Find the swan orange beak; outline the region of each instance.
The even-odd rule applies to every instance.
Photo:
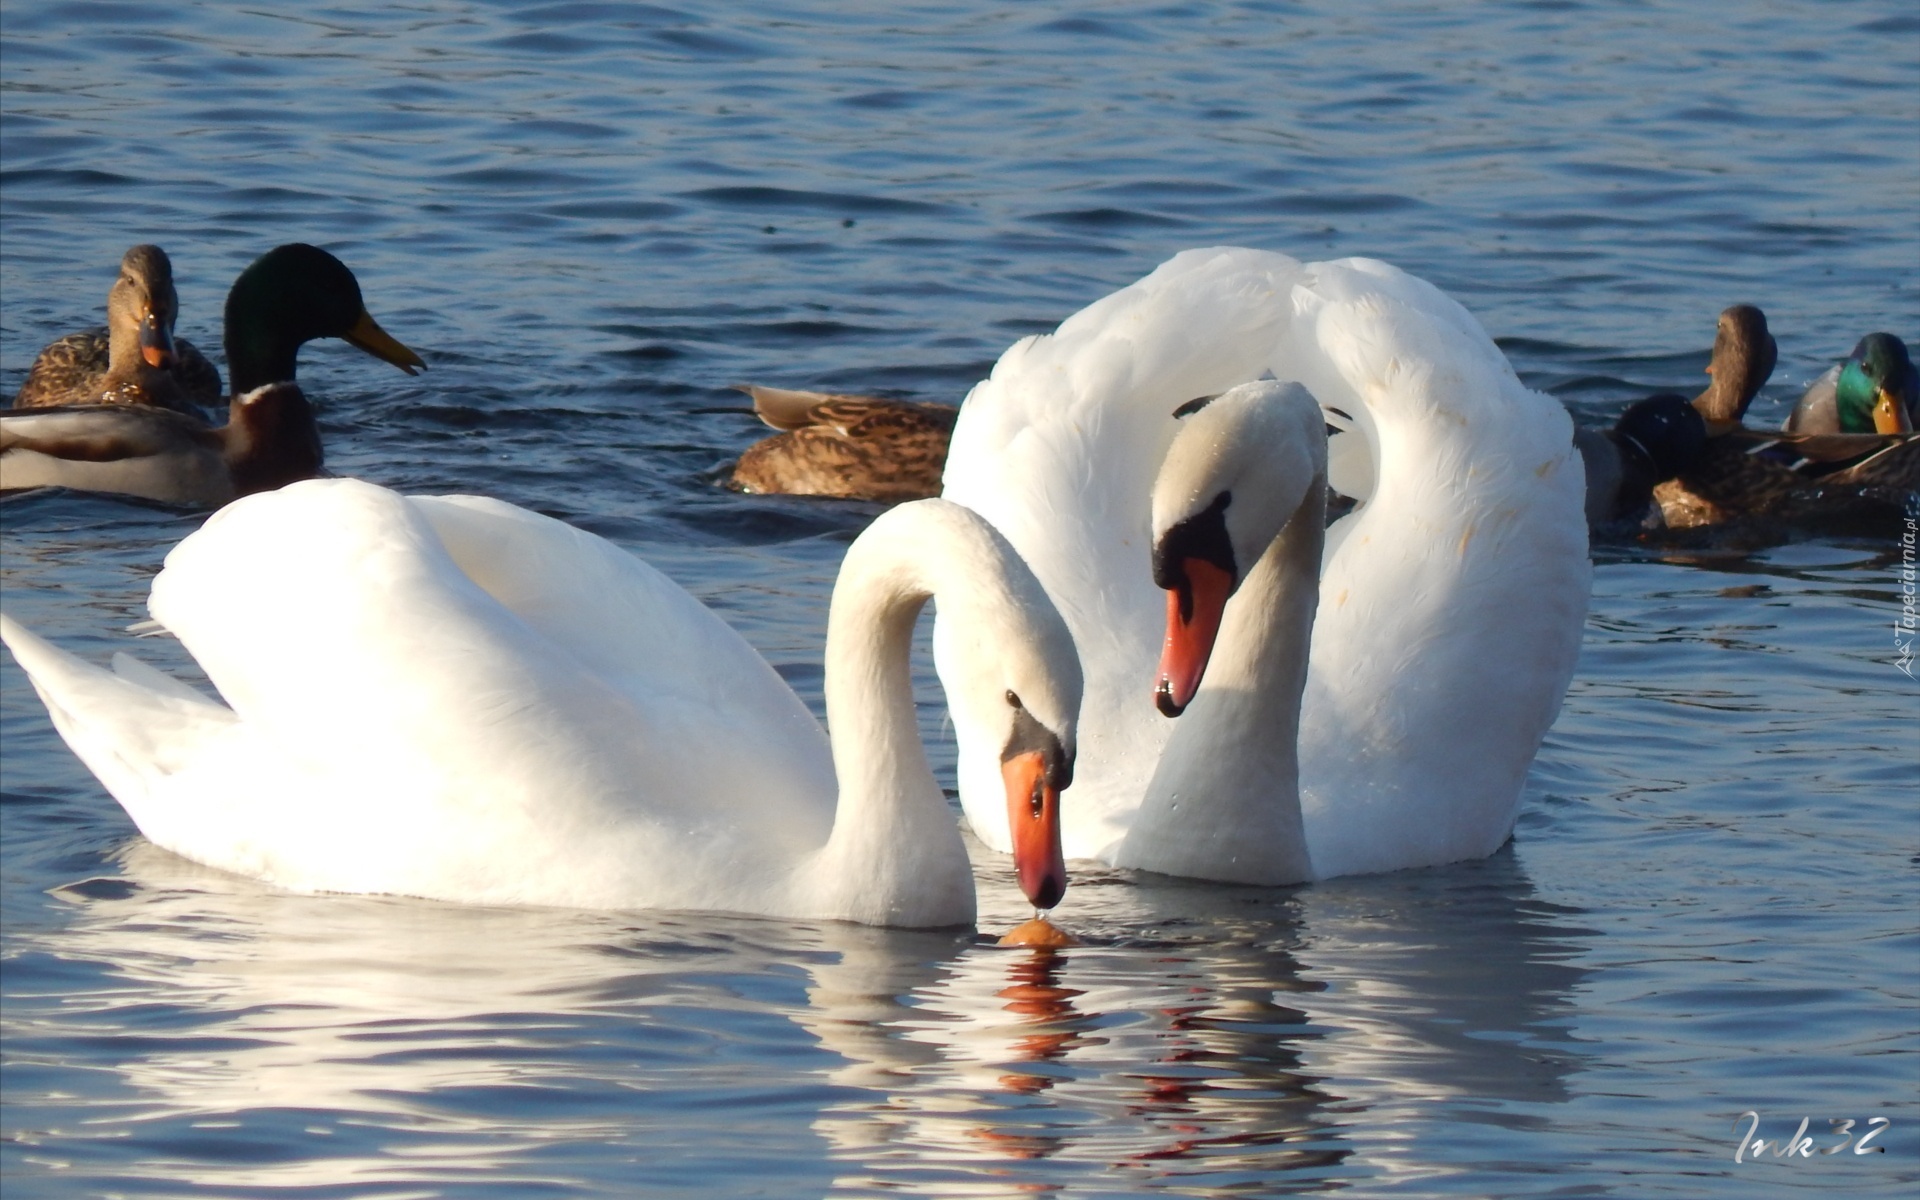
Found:
[[[1189,558],[1182,561],[1183,585],[1168,590],[1168,611],[1165,640],[1154,700],[1161,714],[1177,718],[1197,693],[1219,630],[1225,605],[1237,582],[1232,573],[1205,559]]]
[[[149,310],[144,316],[139,326],[138,343],[142,358],[151,368],[164,369],[172,366],[176,357],[176,351],[171,332],[157,314]]]
[[[1059,903],[1068,883],[1061,842],[1058,788],[1050,777],[1046,756],[1040,751],[1026,751],[1002,760],[1002,771],[1006,789],[1014,861],[1021,889],[1035,908],[1050,909]]]
[[[1911,424],[1904,406],[1896,396],[1885,388],[1879,388],[1876,393],[1876,402],[1873,415],[1876,431],[1881,434],[1905,433],[1911,431]]]

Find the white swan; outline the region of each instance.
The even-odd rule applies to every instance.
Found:
[[[831,602],[825,683],[832,747],[799,698],[732,628],[655,570],[596,536],[503,503],[474,497],[408,498],[355,480],[307,481],[231,504],[173,550],[152,588],[151,611],[196,656],[228,706],[122,654],[111,672],[81,662],[1,617],[0,633],[31,677],[61,734],[153,842],[198,861],[297,890],[394,893],[469,902],[711,910],[910,926],[968,925],[976,912],[972,877],[957,823],[928,767],[915,722],[908,661],[914,618],[931,595],[970,650],[967,670],[948,678],[950,704],[976,727],[1003,731],[991,763],[1010,799],[1021,885],[1035,905],[1052,906],[1065,885],[1058,840],[1058,791],[1070,781],[1080,680],[1069,634],[1029,571],[983,520],[944,500],[904,505],[879,518],[849,549]]]
[[[1272,252],[1221,248],[1183,252],[1143,279],[1009,350],[964,403],[946,468],[944,495],[986,516],[1029,561],[1074,633],[1087,683],[1078,734],[1087,759],[1063,819],[1066,854],[1202,877],[1272,883],[1446,862],[1490,853],[1509,836],[1527,769],[1572,677],[1590,585],[1580,468],[1564,408],[1523,386],[1475,319],[1435,287],[1377,260],[1306,264]],[[1246,763],[1288,739],[1270,720],[1280,697],[1227,694],[1287,686],[1280,671],[1255,679],[1274,624],[1252,616],[1279,603],[1280,576],[1242,576],[1192,712],[1171,722],[1148,699],[1166,634],[1167,597],[1154,585],[1155,485],[1198,493],[1206,480],[1162,478],[1183,403],[1265,375],[1304,384],[1343,432],[1328,451],[1333,486],[1363,502],[1328,529],[1298,726],[1299,827],[1284,812],[1291,798]],[[975,749],[992,736],[955,711],[963,801],[970,823],[990,845],[1008,845]],[[1178,818],[1134,831],[1149,791],[1179,801]],[[936,623],[936,660],[943,673],[964,663]],[[1231,505],[1249,504],[1262,473],[1251,470]]]

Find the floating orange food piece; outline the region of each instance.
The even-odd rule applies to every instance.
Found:
[[[998,944],[1004,946],[1026,946],[1060,948],[1080,945],[1079,941],[1043,917],[1035,917],[1000,937]]]

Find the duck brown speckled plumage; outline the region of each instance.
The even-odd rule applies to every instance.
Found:
[[[40,350],[12,404],[17,409],[104,404],[151,406],[199,417],[202,407],[217,407],[224,402],[220,373],[192,343],[173,337],[179,305],[169,258],[160,247],[144,243],[128,249],[107,298],[107,324],[61,337]]]
[[[1714,379],[1692,403],[1705,420],[1710,437],[1693,464],[1653,491],[1668,528],[1690,528],[1747,519],[1786,521],[1861,516],[1905,505],[1920,486],[1920,445],[1911,434],[1794,434],[1749,429],[1742,422],[1747,409],[1774,367],[1778,352],[1760,309],[1740,304],[1721,313],[1709,372]]]
[[[768,425],[783,431],[748,448],[735,467],[728,485],[748,493],[812,495],[893,503],[939,495],[949,442],[959,410],[950,406],[861,396],[739,385],[754,400],[756,414]]]

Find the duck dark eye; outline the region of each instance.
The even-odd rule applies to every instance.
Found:
[[[1006,700],[1011,707],[1017,710],[1023,707],[1021,700],[1014,691],[1008,690],[1005,694]]]

